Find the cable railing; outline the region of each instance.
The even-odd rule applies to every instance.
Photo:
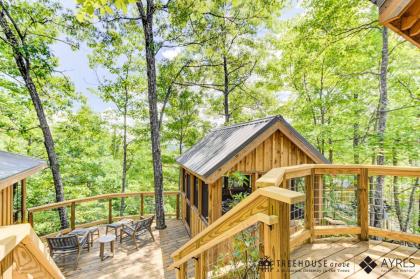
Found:
[[[311,243],[315,238],[342,235],[357,235],[360,240],[380,239],[405,245],[420,245],[419,229],[420,225],[419,216],[420,191],[419,186],[420,168],[413,167],[355,165],[339,165],[320,164],[316,165],[302,165],[273,169],[257,180],[257,190],[172,254],[173,262],[169,269],[176,269],[178,278],[188,278],[187,264],[192,262],[195,267],[195,278],[234,278],[228,276],[251,268],[250,256],[235,258],[241,249],[236,243],[243,233],[251,234],[243,244],[250,240],[255,242],[250,247],[259,250],[260,259],[269,259],[274,265],[270,272],[260,273],[254,278],[290,278],[288,263],[290,251],[305,243]],[[277,223],[269,224],[255,219],[258,214],[272,218]],[[294,195],[295,199],[286,201],[279,199],[283,195]],[[249,217],[256,222],[247,223]],[[222,255],[222,262],[216,255]]]
[[[30,208],[28,210],[28,221],[35,230],[39,233],[37,229],[38,222],[41,225],[47,222],[51,230],[43,234],[55,233],[59,224],[58,220],[54,221],[54,217],[58,219],[56,211],[59,208],[64,207],[68,208],[70,224],[69,228],[61,231],[65,233],[78,227],[86,227],[113,222],[125,218],[139,218],[143,216],[153,214],[154,210],[147,210],[149,202],[153,207],[154,192],[129,192],[125,193],[115,193],[105,194],[82,198],[63,201]],[[179,191],[167,191],[163,193],[165,199],[172,199],[165,203],[165,207],[169,205],[173,209],[164,213],[168,216],[174,216],[179,220],[180,207],[179,209],[180,200]],[[122,215],[118,212],[115,212],[115,202],[119,202],[121,198],[130,199],[136,199],[137,210],[137,214],[126,215]],[[37,220],[36,213],[50,214],[46,218]]]

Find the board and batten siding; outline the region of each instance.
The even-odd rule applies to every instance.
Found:
[[[262,142],[252,149],[238,161],[232,165],[226,174],[230,172],[239,171],[251,177],[251,184],[254,192],[255,188],[256,180],[271,169],[277,167],[283,167],[302,164],[311,164],[315,163],[308,155],[278,130],[276,130]],[[181,197],[182,219],[191,236],[194,236],[203,230],[207,225],[212,223],[222,216],[222,197],[223,177],[218,178],[216,181],[208,185],[208,222],[204,221],[200,213],[200,210],[193,206],[190,207],[190,225],[186,223],[187,206],[193,205],[194,181],[195,175],[182,167],[180,168],[181,174]],[[187,201],[186,194],[182,192],[184,180],[183,177],[184,174],[188,174],[190,178],[191,192],[191,201]],[[199,197],[201,197],[201,193],[200,188],[203,182],[198,177]]]
[[[0,226],[5,226],[13,224],[13,185],[0,189]],[[1,261],[0,266],[0,278],[11,278],[12,274],[13,262],[13,257],[12,252]]]

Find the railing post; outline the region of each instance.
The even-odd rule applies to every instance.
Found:
[[[26,223],[26,179],[23,179],[21,182],[21,223]]]
[[[278,202],[279,206],[279,227],[280,251],[279,257],[280,261],[280,278],[285,279],[289,279],[290,277],[289,267],[290,251],[290,204],[282,202]]]
[[[180,199],[180,193],[177,193],[176,198],[176,218],[178,221],[179,217],[179,211],[180,205],[179,207]]]
[[[202,276],[201,272],[201,268],[202,262],[201,263],[201,258],[200,256],[195,258],[194,257],[195,262],[194,267],[195,268],[194,273],[195,274],[194,279],[202,279],[201,274]]]
[[[271,233],[272,227],[266,224],[263,224],[263,231],[264,251],[264,255],[262,255],[270,258],[270,259],[274,260],[274,258],[272,254],[272,242]],[[260,272],[260,278],[269,279],[273,279],[275,278],[274,271],[272,272]],[[277,269],[276,263],[272,263],[274,264],[273,269],[276,269]]]
[[[305,205],[305,229],[309,230],[311,236],[308,242],[312,243],[314,239],[314,185],[314,170],[312,170],[310,175],[306,176],[305,179],[305,192],[306,196]]]
[[[360,239],[364,241],[368,240],[368,169],[366,168],[361,168],[360,171],[360,175],[358,175],[358,225],[359,225],[361,229],[361,233],[359,237]]]
[[[176,279],[186,279],[187,277],[187,264],[185,261],[185,263],[181,265],[181,266],[176,269]]]
[[[75,210],[76,206],[75,202],[72,202],[71,205],[71,209],[70,224],[71,230],[74,230],[75,228]]]
[[[34,227],[33,217],[33,213],[32,211],[28,211],[28,221],[32,228]]]
[[[144,196],[143,192],[140,196],[140,215],[141,217],[144,216]]]
[[[112,199],[111,197],[108,201],[108,223],[111,224],[113,219],[112,214]]]

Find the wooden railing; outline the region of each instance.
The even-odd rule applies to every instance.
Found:
[[[34,213],[51,210],[63,207],[70,207],[70,228],[66,230],[72,230],[76,228],[76,205],[96,201],[104,201],[108,203],[108,213],[107,219],[99,220],[84,224],[79,224],[78,227],[84,227],[104,223],[111,223],[115,220],[123,218],[131,218],[143,216],[145,215],[145,197],[154,197],[154,192],[130,192],[126,193],[115,193],[99,195],[83,198],[67,200],[62,202],[53,203],[40,206],[34,207],[28,209],[28,221],[33,228],[34,224]],[[139,215],[121,216],[113,216],[112,207],[112,203],[113,199],[122,198],[128,198],[131,197],[139,197]],[[179,220],[179,212],[180,193],[177,191],[165,191],[163,196],[172,196],[176,197],[175,206],[175,212],[169,212],[165,214],[168,216],[175,216]]]
[[[14,278],[17,273],[19,278],[64,278],[63,274],[49,255],[46,248],[33,230],[29,224],[21,224],[17,225],[13,225],[0,227],[0,259],[1,265],[0,274],[0,278]]]
[[[195,273],[195,278],[206,278],[206,251],[239,232],[258,222],[264,223],[264,234],[266,237],[264,241],[268,243],[265,247],[265,255],[271,255],[273,259],[281,261],[288,261],[289,255],[289,242],[284,242],[277,236],[281,235],[288,240],[290,215],[290,205],[304,201],[305,197],[304,194],[276,187],[269,187],[257,190],[247,197],[223,216],[210,225],[171,255],[175,262],[168,268],[173,269],[177,269],[177,278],[186,278],[187,264],[188,259],[196,258]],[[280,278],[281,274],[289,273],[285,268],[279,268],[281,269],[273,273],[274,278]]]
[[[173,264],[168,268],[177,270],[177,278],[187,278],[187,261],[195,258],[195,278],[207,278],[209,270],[207,255],[211,248],[257,222],[262,223],[263,254],[272,259],[274,263],[281,263],[270,272],[266,272],[263,278],[290,278],[288,263],[290,250],[306,242],[312,242],[316,237],[336,235],[358,235],[361,240],[367,240],[371,237],[375,237],[412,243],[420,245],[420,234],[392,230],[371,226],[369,222],[376,205],[372,203],[372,199],[374,187],[375,177],[403,177],[416,178],[420,177],[420,168],[416,167],[373,166],[367,165],[340,165],[321,164],[317,165],[302,165],[272,169],[256,181],[258,189],[172,254]],[[327,183],[328,178],[333,182],[343,176],[350,178],[341,189],[341,196],[350,195],[351,200],[337,199],[333,206],[342,207],[342,202],[347,202],[352,205],[344,209],[354,209],[354,219],[347,222],[329,217],[324,211],[327,206],[324,202],[329,202],[329,195],[337,195],[335,188],[329,189]],[[292,234],[290,230],[298,225],[290,221],[291,208],[297,208],[300,204],[303,227]],[[413,186],[415,192],[418,185],[418,180]],[[300,191],[298,187],[299,181],[303,182]]]

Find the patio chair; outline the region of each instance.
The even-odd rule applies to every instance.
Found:
[[[136,240],[137,236],[141,235],[147,231],[149,232],[154,242],[155,240],[152,231],[151,226],[153,222],[154,218],[154,216],[147,218],[135,222],[131,225],[127,224],[123,224],[121,229],[120,236],[120,243],[122,243],[122,239],[125,237],[131,237],[135,244],[137,250],[138,246]]]
[[[48,243],[50,256],[52,257],[55,255],[60,256],[64,256],[74,254],[76,254],[76,258],[74,268],[75,269],[77,268],[79,257],[83,248],[87,248],[89,252],[90,247],[89,242],[89,233],[87,232],[82,235],[69,234],[65,235],[61,235],[54,237],[47,237],[47,241]]]

